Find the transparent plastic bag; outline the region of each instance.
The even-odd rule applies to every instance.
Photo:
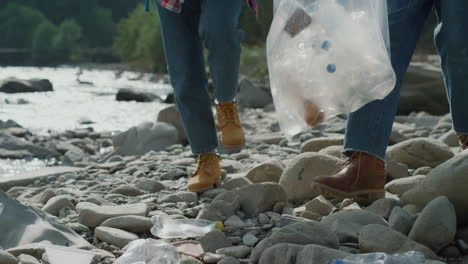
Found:
[[[382,99],[393,90],[396,80],[389,55],[390,49],[386,0],[275,0],[275,13],[267,41],[267,55],[272,93],[281,127],[286,136],[290,137],[311,126],[316,125],[327,117],[354,112],[366,104],[377,99]]]
[[[216,222],[206,220],[198,219],[173,219],[165,213],[160,212],[151,218],[151,220],[154,226],[151,230],[151,232],[154,236],[165,239],[180,238],[194,238],[202,236],[214,229],[216,226]]]
[[[166,242],[158,240],[150,239],[141,239],[130,242],[124,249],[126,252],[113,263],[118,264],[180,264],[180,259],[179,254],[176,247]]]
[[[404,254],[400,254],[390,255],[384,253],[380,253],[360,254],[350,256],[344,259],[337,259],[333,260],[330,264],[417,264],[432,263],[427,260],[421,252],[411,251]],[[437,263],[443,264],[443,262],[434,262]]]

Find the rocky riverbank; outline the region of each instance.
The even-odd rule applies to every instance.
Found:
[[[468,152],[460,154],[456,136],[452,129],[449,116],[434,116],[423,113],[397,117],[388,152],[388,172],[387,197],[368,206],[360,205],[351,200],[328,200],[314,193],[308,186],[314,177],[332,173],[344,160],[340,153],[346,121],[335,117],[317,128],[305,131],[289,142],[281,135],[274,111],[246,108],[240,113],[248,138],[247,147],[240,153],[222,155],[223,182],[220,187],[200,195],[186,192],[187,177],[196,168],[196,161],[188,146],[175,109],[171,106],[160,113],[157,122],[143,124],[112,138],[109,133],[99,133],[88,130],[71,131],[37,137],[9,122],[10,127],[2,130],[0,140],[17,144],[17,152],[11,151],[2,142],[2,155],[25,158],[39,154],[52,157],[66,165],[12,178],[0,179],[0,187],[7,195],[0,193],[0,202],[6,207],[0,217],[0,248],[0,263],[15,263],[29,259],[33,263],[46,262],[44,241],[81,248],[96,254],[93,263],[112,263],[125,252],[124,246],[136,239],[158,238],[151,234],[151,217],[163,212],[175,219],[203,219],[222,222],[224,227],[214,230],[203,236],[166,240],[170,242],[192,239],[200,242],[206,253],[200,260],[184,257],[183,263],[214,263],[229,264],[242,263],[283,264],[324,263],[353,254],[371,252],[402,253],[415,250],[425,254],[426,258],[449,263],[468,263],[468,245],[468,200],[465,195],[468,188]],[[38,150],[28,144],[43,148]]]

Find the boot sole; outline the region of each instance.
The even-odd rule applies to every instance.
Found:
[[[229,154],[238,153],[242,151],[242,150],[245,146],[245,144],[239,145],[229,145],[219,144],[218,148],[218,152],[222,154]]]
[[[363,204],[370,204],[379,199],[385,198],[385,189],[373,189],[365,190],[354,192],[345,192],[325,185],[317,183],[312,183],[311,187],[326,198],[352,198],[357,202]]]
[[[214,184],[208,187],[200,189],[194,190],[187,189],[191,192],[195,193],[199,195],[202,194],[207,191],[217,188],[221,185],[221,182],[215,182]]]

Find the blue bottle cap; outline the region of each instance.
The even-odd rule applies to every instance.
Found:
[[[336,65],[334,64],[328,64],[327,66],[327,70],[329,73],[333,73],[336,72]]]
[[[330,41],[327,40],[323,41],[323,42],[321,46],[322,49],[327,50],[329,49],[330,45]]]

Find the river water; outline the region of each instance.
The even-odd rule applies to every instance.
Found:
[[[149,81],[154,75],[127,71],[116,75],[117,71],[96,69],[81,70],[77,67],[64,67],[54,68],[20,67],[0,67],[0,81],[9,77],[15,77],[20,79],[41,78],[49,79],[54,87],[54,92],[8,94],[0,93],[0,120],[12,119],[35,134],[47,134],[48,130],[62,131],[84,127],[93,127],[95,131],[122,131],[146,121],[155,121],[158,113],[165,105],[158,102],[149,103],[121,102],[115,100],[116,94],[119,88],[134,88],[140,90],[150,91],[164,98],[172,88],[162,81],[158,82]],[[26,161],[0,160],[0,176],[10,176],[22,172],[32,170],[46,166],[45,162],[40,160]],[[91,120],[93,124],[80,125],[82,120]],[[18,100],[28,102],[25,104],[17,104]],[[76,80],[78,75],[81,83]]]

